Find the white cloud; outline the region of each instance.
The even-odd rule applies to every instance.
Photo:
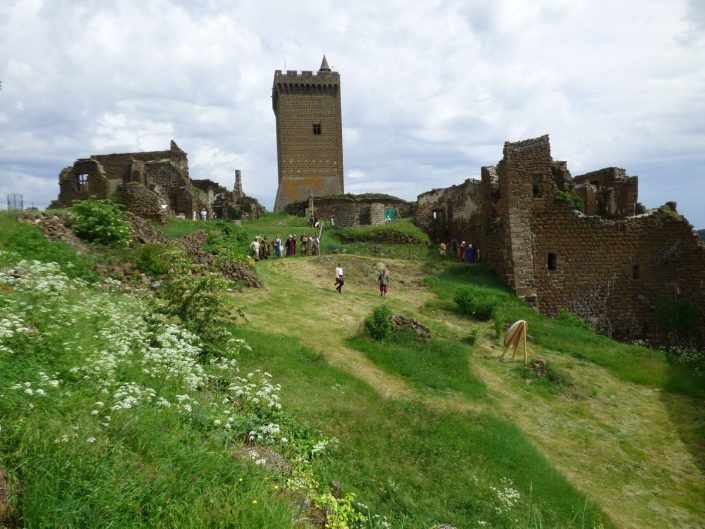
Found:
[[[245,190],[271,207],[277,183],[274,119],[270,96],[274,69],[316,70],[324,52],[342,80],[346,191],[384,191],[410,199],[430,188],[455,184],[479,174],[479,167],[499,161],[503,143],[550,133],[554,158],[567,160],[573,175],[614,164],[640,176],[641,198],[651,207],[673,198],[696,226],[705,226],[705,214],[692,197],[703,196],[705,97],[705,12],[697,0],[641,0],[576,2],[571,0],[506,1],[428,0],[343,3],[307,0],[291,4],[266,0],[256,3],[225,0],[126,0],[110,3],[93,0],[9,0],[0,9],[0,192],[21,190],[43,206],[56,197],[58,172],[76,158],[98,153],[167,148],[172,138],[189,154],[192,177],[213,179],[231,188],[234,168],[242,169]]]

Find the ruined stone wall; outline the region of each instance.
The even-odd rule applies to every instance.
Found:
[[[386,219],[385,212],[386,208],[394,208],[398,219],[412,217],[415,209],[413,204],[393,196],[384,194],[372,194],[355,195],[349,194],[315,198],[314,203],[315,214],[318,219],[325,220],[334,219],[336,227],[350,227],[362,225],[383,225]],[[289,205],[287,209],[292,215],[307,216],[308,202],[298,202]]]
[[[101,166],[96,161],[89,159],[80,159],[75,162],[73,166],[63,169],[59,177],[60,192],[57,202],[62,207],[69,207],[75,200],[83,200],[93,196],[100,198],[107,198],[111,187],[109,182]],[[88,175],[85,177],[79,177],[79,175]]]
[[[278,188],[274,211],[283,211],[288,204],[305,200],[312,191],[315,197],[344,193],[341,104],[340,95],[340,75],[336,72],[320,71],[315,74],[309,71],[302,72],[277,70],[274,77],[272,97],[276,123],[278,171]]]
[[[141,217],[156,220],[162,220],[166,211],[161,207],[164,202],[162,198],[156,193],[147,188],[139,182],[128,182],[119,186],[116,191],[115,196],[118,201],[125,206],[127,210]]]
[[[214,181],[207,179],[195,179],[191,180],[191,184],[195,187],[201,190],[206,193],[212,192],[213,195],[229,191],[226,188]]]
[[[195,220],[198,218],[197,213],[199,210],[199,205],[196,198],[189,188],[183,187],[178,189],[174,192],[171,207],[175,215],[183,215],[186,219]]]
[[[625,169],[614,167],[609,167],[574,177],[575,185],[590,184],[595,188],[595,209],[594,213],[609,218],[617,219],[635,215],[642,212],[637,202],[638,198],[638,176],[627,176]]]
[[[146,162],[158,160],[170,160],[188,179],[188,166],[186,153],[179,148],[172,139],[170,150],[161,151],[140,152],[102,155],[93,155],[90,157],[101,164],[108,179],[116,179],[125,182],[131,181],[131,169],[132,161],[135,160]]]
[[[416,207],[416,221],[418,226],[429,234],[434,243],[444,242],[448,244],[463,242],[470,243],[480,250],[480,259],[491,266],[503,277],[505,268],[504,243],[506,232],[506,224],[499,212],[504,205],[501,198],[497,171],[495,167],[482,167],[481,172],[481,180],[469,179],[462,184],[443,189],[437,189],[418,196]]]
[[[430,234],[434,242],[477,239],[479,235],[477,228],[473,221],[474,217],[479,213],[479,204],[481,195],[480,186],[480,181],[468,178],[464,183],[444,189],[436,189],[418,196],[416,211],[416,222],[419,227]]]
[[[505,145],[503,160],[495,167],[484,167],[479,185],[470,181],[445,189],[432,191],[419,196],[417,223],[433,237],[444,236],[474,243],[480,250],[482,261],[493,267],[501,278],[520,296],[546,314],[555,315],[563,308],[593,322],[602,331],[620,338],[645,337],[662,344],[668,338],[657,324],[655,307],[661,298],[705,309],[705,250],[691,226],[674,212],[659,211],[617,218],[631,210],[641,211],[636,196],[637,178],[626,176],[623,170],[610,168],[583,175],[577,184],[571,179],[565,162],[552,162],[548,136]],[[597,190],[613,191],[614,207],[601,215],[586,215],[577,210],[574,203],[558,195],[558,191],[568,191],[584,198],[588,213],[597,213]],[[445,227],[433,226],[432,211],[446,211]],[[705,317],[696,333],[701,345],[705,343]]]
[[[647,337],[656,342],[666,342],[666,337],[655,321],[655,307],[660,295],[705,308],[705,247],[701,245],[687,221],[659,211],[622,220],[612,220],[594,216],[584,216],[564,202],[554,202],[533,215],[531,226],[535,235],[534,256],[534,274],[541,311],[552,316],[562,309],[569,310],[594,323],[602,331],[620,338]],[[549,254],[556,255],[555,270],[549,270]],[[700,329],[700,341],[705,344],[705,329]]]
[[[178,189],[185,187],[189,187],[191,183],[190,179],[173,162],[165,160],[159,160],[157,161],[151,161],[143,164],[144,170],[144,181],[147,186],[151,188],[159,187],[162,193],[170,197]]]

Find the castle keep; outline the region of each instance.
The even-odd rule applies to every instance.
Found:
[[[481,260],[490,265],[516,294],[546,314],[555,315],[561,310],[568,310],[593,323],[598,330],[619,338],[645,337],[663,343],[682,338],[663,326],[663,310],[678,314],[683,307],[705,307],[705,248],[689,223],[676,212],[673,204],[648,212],[637,202],[638,178],[627,176],[624,170],[611,167],[572,178],[565,162],[552,160],[548,135],[539,138],[513,143],[505,142],[503,158],[496,167],[482,167],[480,181],[470,179],[459,185],[418,195],[417,223],[438,241],[467,241],[480,249]],[[685,339],[705,345],[705,324],[701,316]]]
[[[312,192],[314,196],[344,194],[343,167],[342,127],[339,72],[332,72],[324,55],[320,70],[315,74],[311,71],[275,71],[272,92],[272,103],[276,122],[278,176],[278,189],[275,202],[274,212],[282,211],[289,203],[305,201]]]

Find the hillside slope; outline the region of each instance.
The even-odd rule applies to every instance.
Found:
[[[330,363],[369,385],[384,402],[408,402],[425,408],[428,413],[464,413],[469,415],[455,420],[475,421],[478,413],[513,422],[547,460],[567,478],[571,485],[604,510],[617,528],[702,527],[705,523],[705,512],[700,498],[705,497],[702,452],[702,435],[705,418],[701,401],[670,393],[654,386],[625,382],[611,370],[531,343],[531,356],[546,359],[568,374],[570,382],[568,391],[546,392],[520,375],[516,364],[497,363],[501,350],[489,327],[480,325],[481,339],[467,366],[487,386],[488,398],[471,399],[458,392],[429,388],[372,361],[369,356],[350,347],[345,339],[359,332],[362,319],[381,301],[374,286],[379,260],[349,256],[340,259],[326,256],[314,259],[261,262],[257,267],[267,286],[266,290],[245,292],[240,299],[250,319],[249,328],[272,337],[287,337],[292,343],[301,342]],[[424,285],[425,265],[407,261],[388,262],[394,285],[386,301],[396,312],[416,317],[430,326],[438,336],[458,340],[466,335],[471,323],[439,305],[436,296]],[[345,450],[354,451],[360,440],[352,433],[346,438],[337,431],[339,427],[354,428],[342,418],[329,424],[331,409],[339,405],[341,397],[334,388],[327,388],[309,402],[321,408],[303,410],[307,396],[284,393],[315,424],[340,438]],[[549,510],[564,499],[548,496],[536,486],[539,476],[526,476],[520,459],[509,463],[512,474],[505,476],[517,483],[528,479],[534,495]],[[332,271],[339,259],[346,270],[346,285],[342,296],[332,289]],[[384,495],[368,490],[368,499],[385,506],[385,514],[398,519],[400,514]],[[455,445],[455,462],[471,474],[473,454]],[[392,466],[413,468],[416,463],[407,461],[403,453],[392,451],[383,456]],[[350,467],[345,483],[358,484],[363,472]],[[394,435],[392,431],[357,433],[369,437]],[[290,366],[284,369],[293,382],[299,375]],[[436,480],[429,474],[414,478],[429,484]],[[456,479],[462,479],[463,471],[454,469]],[[411,487],[414,479],[410,479],[399,488]],[[434,487],[434,493],[444,497],[445,492]]]

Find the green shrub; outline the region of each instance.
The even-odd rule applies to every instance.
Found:
[[[382,305],[373,309],[373,310],[364,321],[365,328],[372,338],[376,340],[382,340],[390,338],[392,334],[392,315],[391,311],[387,305]]]
[[[100,200],[93,197],[77,202],[68,210],[76,235],[86,240],[106,244],[126,245],[130,241],[131,231],[130,226],[125,220],[124,213],[119,205],[108,200]]]
[[[209,234],[205,250],[225,260],[234,261],[240,261],[245,260],[249,246],[248,234],[244,230],[225,225],[222,233],[213,233]]]
[[[561,201],[568,202],[572,203],[574,208],[584,213],[585,211],[585,206],[582,198],[578,196],[573,193],[562,191],[558,191],[555,196],[555,201]]]
[[[477,290],[473,290],[465,288],[461,288],[456,291],[454,296],[454,300],[458,305],[462,313],[480,321],[487,321],[493,318],[496,308],[499,303],[498,299],[493,296]]]
[[[479,337],[479,330],[476,328],[471,328],[467,336],[466,341],[471,345],[472,345],[476,344]]]
[[[179,245],[168,245],[157,243],[148,243],[138,247],[135,252],[135,264],[140,271],[152,276],[159,276],[167,274],[171,270],[180,270],[185,266],[186,260],[185,250]]]
[[[583,320],[578,316],[570,311],[560,310],[558,314],[555,319],[583,329],[592,330],[591,325]]]
[[[160,312],[170,316],[176,316],[185,327],[200,336],[206,343],[207,350],[217,351],[231,335],[227,328],[231,320],[230,316],[233,311],[223,293],[228,284],[221,274],[207,272],[202,275],[181,274],[164,283],[163,288],[158,292],[166,303],[159,308]]]

